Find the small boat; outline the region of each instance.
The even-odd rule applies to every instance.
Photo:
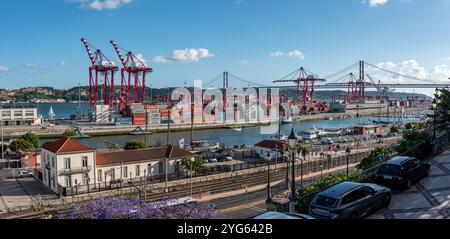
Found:
[[[210,143],[210,140],[196,140],[191,143],[191,147],[193,151],[206,151],[211,150],[209,151],[217,150],[220,148],[220,144],[219,142],[215,143]]]
[[[56,115],[53,110],[52,106],[50,106],[49,113],[48,112],[49,118],[49,120],[52,121],[54,120]]]
[[[335,118],[331,117],[327,120],[331,121],[334,120],[334,119]]]
[[[242,132],[243,129],[240,127],[235,127],[233,128],[232,129],[232,130],[238,132]]]
[[[132,131],[127,134],[132,135],[144,135],[149,134],[151,133],[147,133],[140,127],[138,127]]]
[[[281,119],[281,124],[292,124],[293,122],[293,121],[292,117],[288,116],[284,117]]]

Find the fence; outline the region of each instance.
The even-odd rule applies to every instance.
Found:
[[[416,145],[410,149],[406,152],[399,154],[398,153],[391,155],[391,157],[387,157],[384,161],[376,164],[371,167],[366,169],[359,174],[352,177],[348,177],[342,181],[341,181],[329,186],[330,187],[337,184],[341,183],[345,181],[366,182],[372,182],[374,175],[378,169],[381,165],[392,157],[398,156],[408,156],[415,152],[420,145]],[[450,133],[446,133],[436,138],[435,145],[434,144],[435,149],[435,153],[439,154],[447,150],[450,146]],[[273,206],[275,211],[285,212],[288,211],[289,207],[288,203],[281,203]],[[310,185],[315,182],[321,179],[322,177],[313,177],[307,181],[306,185]],[[306,212],[309,210],[306,208],[302,208],[298,209]],[[435,155],[430,151],[429,158]],[[280,190],[280,188],[275,188],[276,190]],[[356,163],[353,160],[352,163]]]

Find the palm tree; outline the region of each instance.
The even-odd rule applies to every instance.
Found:
[[[306,156],[311,152],[311,148],[308,147],[303,145],[298,145],[296,149],[298,154],[303,156],[303,160],[306,160]]]

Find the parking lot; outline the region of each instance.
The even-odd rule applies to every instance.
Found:
[[[25,210],[30,209],[36,206],[39,199],[51,199],[57,196],[50,191],[40,182],[34,178],[30,177],[31,178],[25,178],[17,179],[9,178],[0,180],[0,214],[17,211]]]
[[[430,162],[431,166],[430,176],[421,180],[408,190],[403,192],[399,191],[395,191],[393,194],[391,203],[389,208],[381,210],[367,218],[372,219],[448,219],[450,215],[450,150],[432,159]]]

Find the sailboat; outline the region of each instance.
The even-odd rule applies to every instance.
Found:
[[[54,120],[56,115],[55,114],[53,110],[52,105],[49,110],[48,116],[49,114],[49,120],[52,121]]]
[[[284,117],[281,119],[281,124],[292,124],[293,122],[293,121],[292,117],[288,116]]]

